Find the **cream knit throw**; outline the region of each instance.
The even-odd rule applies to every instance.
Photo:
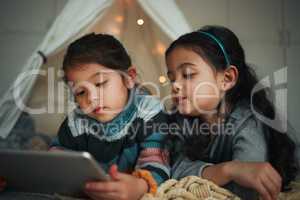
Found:
[[[149,194],[144,195],[141,200],[240,200],[240,198],[235,195],[227,190],[224,189],[209,181],[196,176],[189,176],[177,181],[178,180],[171,179],[165,182],[159,187],[157,192],[155,195]]]

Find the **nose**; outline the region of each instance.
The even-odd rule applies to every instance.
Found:
[[[87,99],[89,104],[92,104],[97,102],[98,101],[98,97],[97,92],[92,90],[93,91],[89,91],[88,94],[88,99]]]
[[[172,88],[173,93],[177,93],[182,90],[182,86],[179,82],[175,81],[174,83],[173,81]]]

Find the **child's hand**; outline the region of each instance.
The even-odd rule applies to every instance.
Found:
[[[4,179],[0,177],[0,192],[4,190],[6,186],[6,183]]]
[[[105,199],[106,200],[137,200],[141,198],[143,194],[145,194],[148,190],[148,186],[146,182],[142,179],[137,178],[131,175],[119,172],[116,165],[113,165],[110,169],[109,173],[112,179],[111,181],[105,182],[91,182],[87,183],[85,191],[89,197],[95,200]]]
[[[261,195],[264,200],[276,200],[281,190],[282,181],[281,177],[275,169],[269,163],[265,162],[246,162],[232,161],[228,169],[230,171],[229,173],[233,181],[240,185],[254,189]]]

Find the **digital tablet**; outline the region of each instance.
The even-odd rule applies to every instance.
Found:
[[[15,191],[54,194],[54,193],[71,196],[79,197],[84,195],[83,191],[85,183],[88,181],[105,181],[109,180],[109,176],[105,172],[89,153],[85,152],[61,151],[45,152],[31,151],[0,150],[0,177],[3,177],[6,181],[8,187],[5,189]]]

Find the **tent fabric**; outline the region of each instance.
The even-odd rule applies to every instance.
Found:
[[[18,107],[23,106],[17,102],[26,102],[31,99],[45,97],[42,95],[36,95],[34,89],[40,86],[37,84],[38,74],[33,74],[26,77],[27,72],[35,72],[48,65],[43,65],[43,57],[36,52],[40,51],[49,59],[57,62],[56,56],[60,56],[60,62],[62,59],[62,55],[67,45],[75,39],[88,32],[94,31],[100,27],[100,32],[107,32],[116,35],[120,40],[125,42],[125,46],[132,46],[131,50],[136,48],[136,44],[130,32],[133,28],[129,20],[136,20],[137,17],[142,16],[154,21],[156,25],[148,26],[148,31],[153,31],[158,34],[165,35],[169,40],[173,40],[180,35],[191,30],[190,26],[177,6],[174,0],[161,1],[145,0],[139,0],[137,4],[134,0],[91,0],[87,1],[83,0],[70,0],[56,19],[36,51],[27,61],[22,71],[15,81],[1,100],[0,105],[0,137],[6,138],[23,110]],[[108,28],[112,20],[106,17],[110,15],[110,10],[113,4],[117,6],[116,12],[122,12],[123,25],[119,27],[120,33],[127,32],[126,34],[118,35],[118,33],[101,28],[101,24],[105,23]],[[146,16],[138,10],[133,13],[129,5],[135,5],[135,8],[140,5],[147,14]],[[139,64],[144,62],[137,54],[134,60]],[[144,68],[139,70],[145,74],[152,69],[146,69],[146,64]],[[140,31],[140,34],[148,35],[150,39],[151,37],[147,31]],[[150,50],[145,47],[141,47],[148,54]],[[162,74],[162,69],[156,69],[158,74]],[[154,63],[152,67],[156,68],[159,66]],[[156,43],[148,44],[155,47]],[[149,81],[153,80],[154,77],[150,77]],[[151,43],[148,39],[145,43]],[[154,57],[145,56],[149,59]],[[129,7],[126,10],[124,5]],[[131,15],[131,19],[127,18]],[[139,32],[134,30],[136,34]],[[126,40],[127,37],[132,38]],[[22,78],[25,74],[26,78]],[[43,99],[47,101],[47,97]],[[20,106],[16,106],[16,102]],[[39,118],[38,114],[35,118]],[[60,65],[58,62],[56,66]]]
[[[192,29],[191,28],[188,23],[187,23],[183,20],[184,18],[182,12],[177,12],[180,10],[176,3],[173,1],[167,1],[139,0],[140,5],[141,5],[146,12],[159,26],[172,40],[174,40],[178,37],[184,32],[188,32]]]
[[[111,4],[112,0],[95,0],[87,1],[77,0],[75,1],[69,1],[46,35],[43,41],[37,49],[37,51],[43,52],[45,56],[49,56],[57,50],[69,40],[72,38],[85,27],[92,22],[92,20],[104,11],[105,8]],[[23,74],[33,70],[39,69],[43,62],[43,58],[35,52],[29,59],[25,65],[22,72],[2,99],[0,103],[0,136],[5,139],[16,122],[21,112],[20,108],[15,103],[15,96],[17,96],[18,102],[26,102],[27,99],[35,82],[35,75],[25,79],[21,79]],[[21,92],[16,93],[16,89]]]

